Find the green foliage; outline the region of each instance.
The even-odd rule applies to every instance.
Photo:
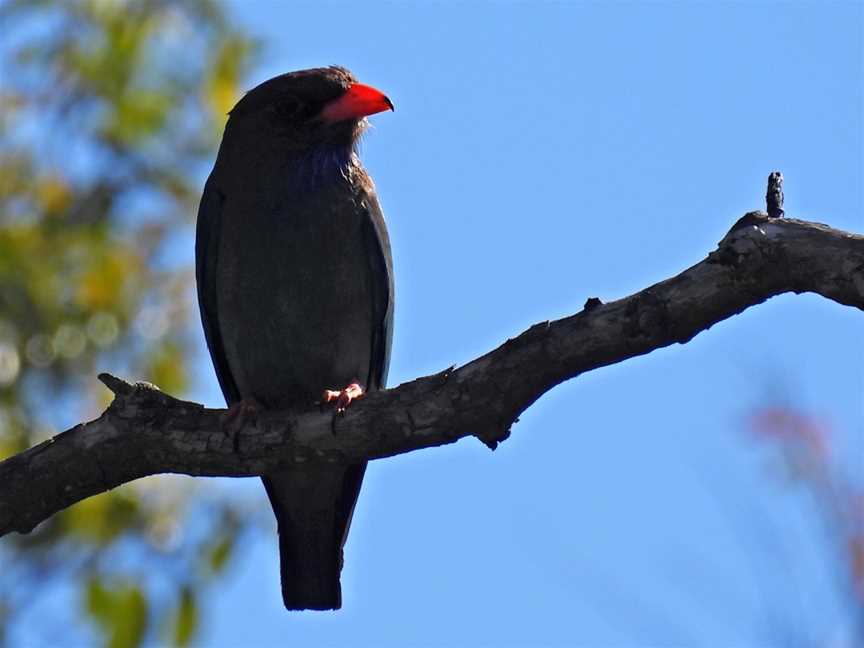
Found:
[[[160,1],[72,0],[65,2],[8,2],[0,5],[3,34],[0,95],[0,458],[13,454],[62,429],[98,413],[109,395],[93,378],[98,371],[107,370],[150,381],[176,394],[188,387],[192,326],[197,327],[191,268],[169,252],[182,235],[188,241],[202,181],[212,159],[227,110],[236,99],[255,44],[225,20],[220,4],[205,0]],[[15,578],[0,580],[0,640],[14,641],[17,617],[38,598],[35,593],[71,579],[79,584],[82,606],[106,647],[135,647],[159,628],[172,627],[169,638],[177,645],[189,645],[198,626],[200,592],[225,566],[242,527],[227,503],[192,500],[190,481],[152,479],[92,498],[54,517],[28,536],[5,537],[0,545],[0,560],[15,567]],[[74,627],[70,619],[55,619],[56,625]],[[167,588],[177,605],[164,603]],[[158,561],[159,569],[147,570],[148,562]]]
[[[189,645],[199,622],[197,602],[194,590],[188,586],[181,589],[180,596],[175,613],[173,625],[172,639],[175,646],[185,646]]]
[[[144,637],[147,628],[148,602],[140,587],[132,584],[125,584],[110,588],[100,581],[98,577],[92,577],[87,584],[86,603],[87,612],[100,626],[107,640],[106,645],[110,648],[134,648],[140,644]]]

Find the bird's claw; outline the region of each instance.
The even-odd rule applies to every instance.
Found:
[[[226,413],[223,418],[220,426],[224,434],[232,439],[232,446],[236,454],[239,450],[239,434],[243,427],[248,423],[257,423],[258,415],[262,408],[260,404],[253,398],[245,398],[230,405]]]
[[[361,398],[364,394],[363,388],[356,382],[349,385],[340,391],[338,390],[325,390],[322,399],[322,403],[330,403],[335,401],[335,411],[338,413],[343,413],[353,400]]]
[[[224,422],[232,422],[236,419],[244,420],[248,418],[255,419],[261,408],[260,404],[253,398],[245,398],[234,403],[228,407],[224,418]]]

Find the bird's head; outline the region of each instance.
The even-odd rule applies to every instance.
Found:
[[[347,69],[335,66],[292,72],[275,77],[250,90],[229,113],[228,128],[244,131],[251,130],[262,135],[281,148],[300,152],[318,147],[353,149],[357,140],[365,128],[367,116],[394,108],[388,97],[375,88],[360,83]]]

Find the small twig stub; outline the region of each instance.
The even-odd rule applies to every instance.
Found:
[[[785,212],[783,206],[784,202],[783,185],[783,174],[779,171],[774,171],[769,175],[766,195],[767,211],[770,218],[780,218],[784,216]]]

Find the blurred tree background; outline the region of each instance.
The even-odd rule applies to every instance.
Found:
[[[155,383],[171,393],[182,394],[190,383],[191,337],[197,326],[192,268],[171,265],[171,248],[193,223],[202,180],[211,165],[227,112],[243,90],[242,80],[256,44],[227,21],[219,4],[205,0],[131,2],[83,0],[71,2],[8,2],[1,4],[0,85],[0,458],[13,454],[101,411],[110,396],[94,378],[103,369]],[[216,582],[248,517],[237,514],[238,504],[200,496],[205,486],[183,478],[147,479],[88,500],[52,518],[28,536],[7,536],[0,549],[5,570],[0,585],[0,642],[15,642],[16,631],[26,624],[28,637],[48,645],[93,642],[95,637],[113,648],[133,647],[146,640],[185,646],[195,635],[202,591]]]
[[[833,586],[846,609],[850,645],[864,645],[864,512],[864,485],[861,481],[860,457],[852,457],[850,475],[849,462],[844,462],[842,442],[844,431],[834,429],[827,417],[809,412],[793,405],[791,400],[758,408],[750,416],[746,427],[754,440],[768,445],[773,451],[775,461],[770,464],[772,476],[790,488],[805,491],[814,504],[832,551],[824,557]],[[766,511],[733,514],[730,510],[730,521],[738,526],[738,533],[754,565],[754,573],[758,574],[774,553],[781,555],[792,572],[796,555],[782,525]],[[805,623],[795,622],[808,614],[798,600],[798,610],[786,592],[767,595],[763,615],[771,645],[806,646],[830,645]],[[762,575],[759,580],[767,584],[772,580]],[[836,645],[848,645],[838,640]]]

